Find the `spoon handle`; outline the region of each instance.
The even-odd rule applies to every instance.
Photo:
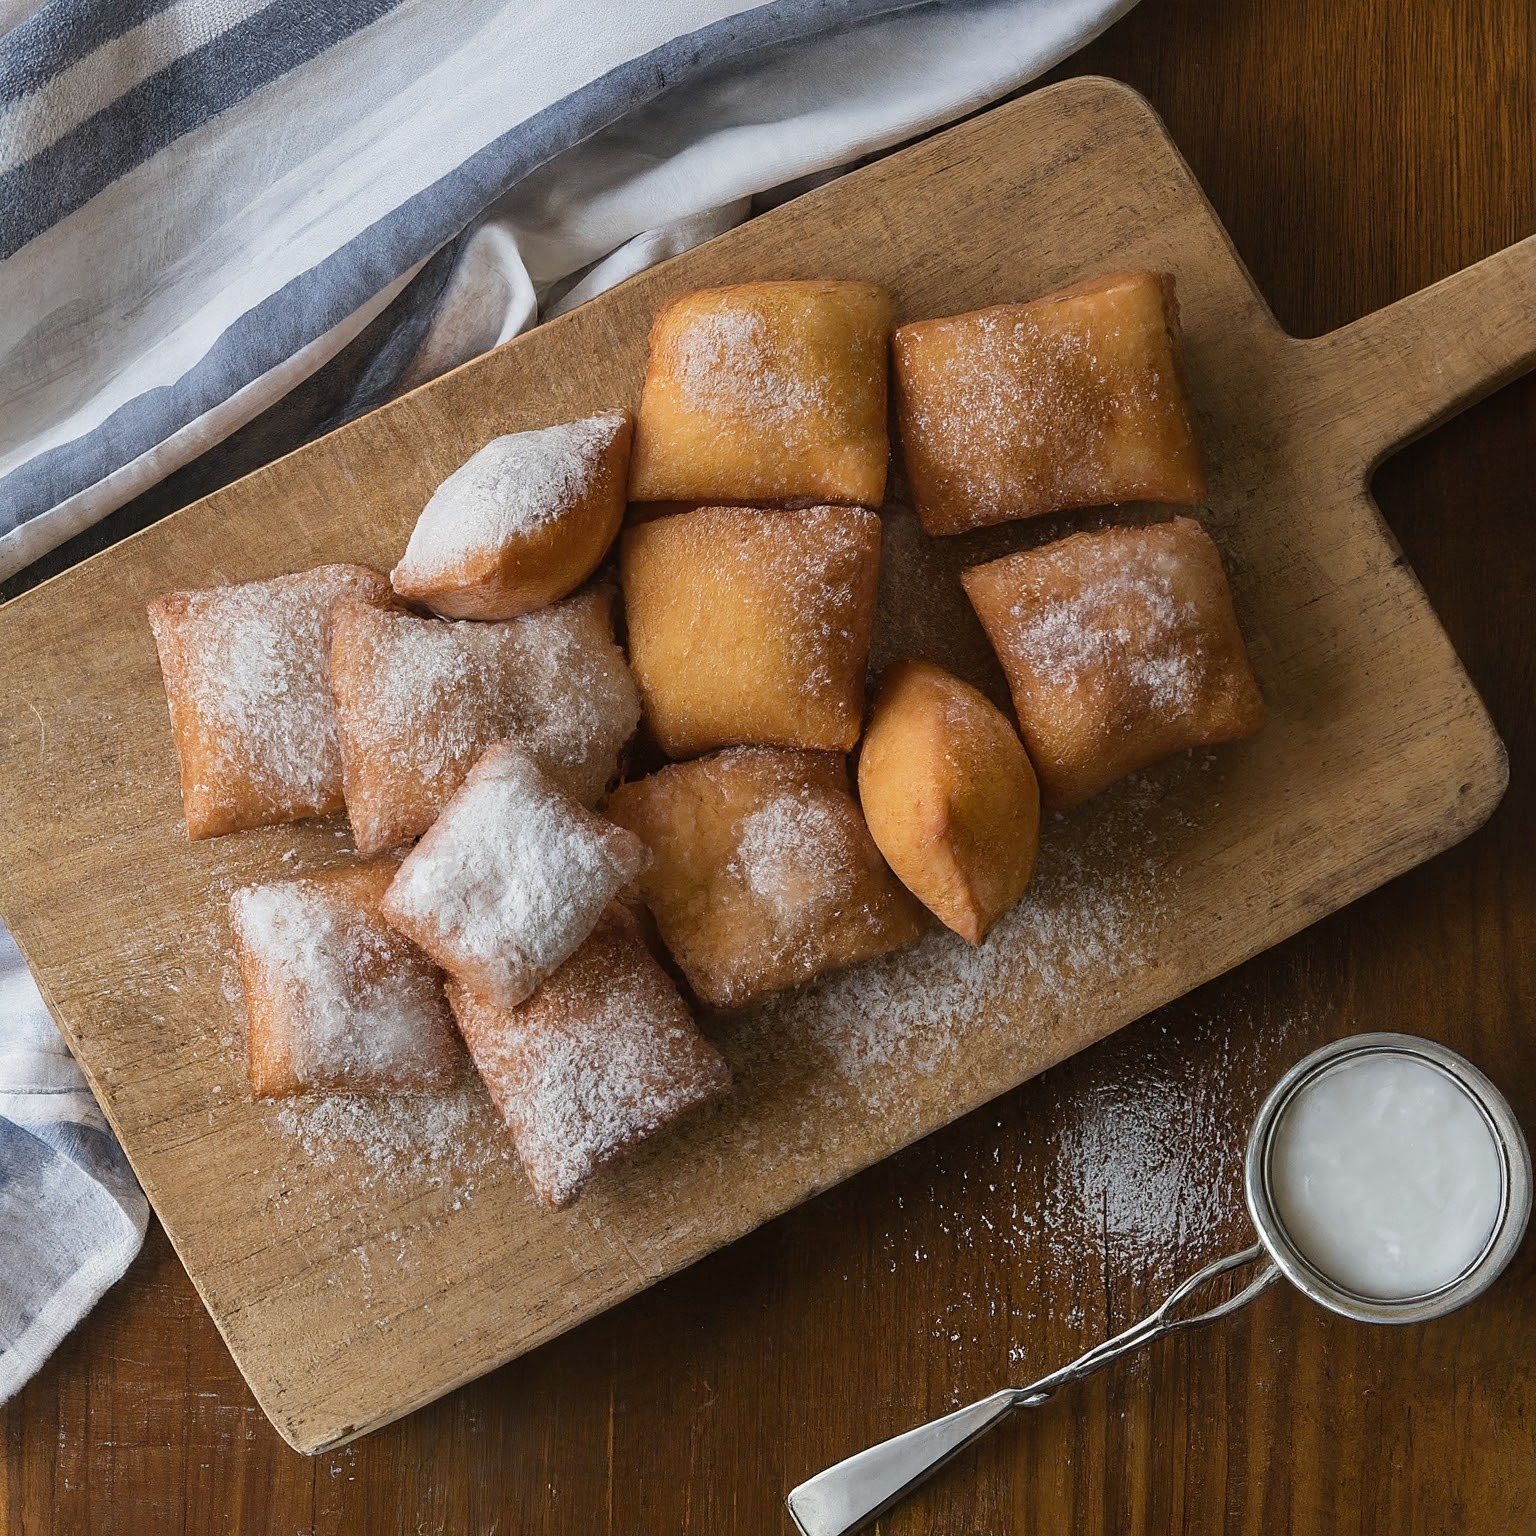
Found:
[[[1164,1335],[1226,1316],[1248,1303],[1279,1276],[1262,1245],[1256,1245],[1216,1260],[1181,1283],[1155,1312],[1086,1352],[1076,1360],[1023,1389],[1006,1389],[853,1455],[799,1485],[787,1497],[787,1507],[802,1536],[852,1536],[1017,1408],[1043,1404],[1057,1389]],[[1232,1296],[1205,1311],[1185,1312],[1183,1306],[1213,1279],[1244,1266],[1257,1266],[1252,1279]]]

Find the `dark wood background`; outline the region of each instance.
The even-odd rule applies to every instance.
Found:
[[[259,1413],[158,1227],[128,1276],[1,1415],[0,1528],[18,1533],[408,1532],[771,1533],[789,1530],[781,1496],[794,1482],[871,1440],[1065,1360],[1156,1303],[1179,1275],[1246,1237],[1237,1172],[1247,1121],[1270,1081],[1307,1048],[1356,1029],[1405,1029],[1446,1041],[1474,1058],[1536,1128],[1536,1121],[1536,563],[1536,375],[1503,392],[1383,466],[1375,491],[1510,747],[1511,790],[1490,825],[1468,843],[1221,980],[540,1352],[353,1446],[309,1461],[288,1450]],[[1336,1320],[1281,1288],[1229,1323],[1172,1342],[1019,1418],[883,1523],[890,1536],[1130,1532],[1524,1533],[1536,1529],[1536,1240],[1491,1293],[1458,1316],[1422,1328],[1374,1329]],[[1103,72],[1135,84],[1164,117],[1283,323],[1300,335],[1333,328],[1536,230],[1536,16],[1529,0],[1474,0],[1409,8],[1388,0],[1148,0],[1056,74]],[[279,421],[256,426],[46,563],[48,571],[251,466],[292,430]]]

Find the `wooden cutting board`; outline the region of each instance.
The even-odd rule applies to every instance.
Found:
[[[1458,841],[1488,817],[1507,779],[1502,744],[1367,494],[1371,468],[1386,452],[1530,366],[1536,357],[1536,241],[1527,241],[1329,337],[1298,341],[1280,331],[1161,125],[1139,96],[1110,81],[1086,79],[1043,90],[816,192],[678,259],[181,512],[0,609],[0,803],[6,835],[0,906],[251,1389],[286,1440],[310,1453],[375,1427],[520,1354],[1016,1084]],[[1092,274],[1138,265],[1176,272],[1212,496],[1202,515],[1224,549],[1271,719],[1252,744],[1165,763],[1047,827],[1039,874],[1027,900],[979,953],[947,938],[712,1028],[738,1074],[732,1099],[603,1176],[569,1213],[537,1209],[477,1087],[445,1100],[380,1108],[252,1105],[243,1093],[241,1013],[223,915],[232,886],[340,861],[351,847],[339,820],[188,845],[180,825],[175,762],[144,604],[163,590],[266,577],[326,560],[361,560],[388,569],[431,488],[488,437],[636,399],[651,313],[677,290],[746,278],[836,276],[886,284],[903,320],[1031,297]],[[996,668],[953,578],[959,567],[1093,521],[1059,517],[935,544],[891,507],[876,663],[910,650],[945,661],[1002,697]]]

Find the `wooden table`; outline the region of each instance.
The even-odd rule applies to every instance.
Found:
[[[1461,848],[655,1290],[425,1411],[342,1451],[307,1461],[284,1446],[259,1413],[158,1228],[127,1278],[1,1416],[0,1529],[15,1532],[315,1532],[771,1533],[788,1529],[780,1498],[796,1480],[875,1438],[1066,1359],[1157,1302],[1176,1276],[1246,1237],[1236,1170],[1248,1120],[1268,1083],[1305,1049],[1353,1029],[1407,1029],[1450,1042],[1484,1067],[1536,1129],[1536,608],[1536,540],[1530,529],[1536,378],[1527,378],[1384,466],[1376,494],[1510,747],[1511,790],[1489,826]],[[1459,1316],[1424,1328],[1372,1330],[1333,1319],[1281,1288],[1224,1327],[1178,1339],[1016,1421],[881,1525],[898,1533],[1527,1532],[1536,1526],[1536,1240],[1490,1295]],[[1312,335],[1389,302],[1536,229],[1536,19],[1527,0],[1467,0],[1444,8],[1330,0],[1149,0],[1057,74],[1103,72],[1134,83],[1164,116],[1283,323]],[[215,459],[114,519],[95,541],[208,489]]]

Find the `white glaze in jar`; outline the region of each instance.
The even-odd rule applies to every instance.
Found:
[[[1270,1184],[1275,1210],[1296,1248],[1329,1280],[1365,1298],[1396,1301],[1432,1292],[1454,1281],[1482,1255],[1499,1216],[1504,1171],[1494,1136],[1478,1106],[1453,1078],[1425,1059],[1397,1052],[1379,1052],[1344,1060],[1318,1074],[1295,1094],[1276,1124],[1270,1152]]]

